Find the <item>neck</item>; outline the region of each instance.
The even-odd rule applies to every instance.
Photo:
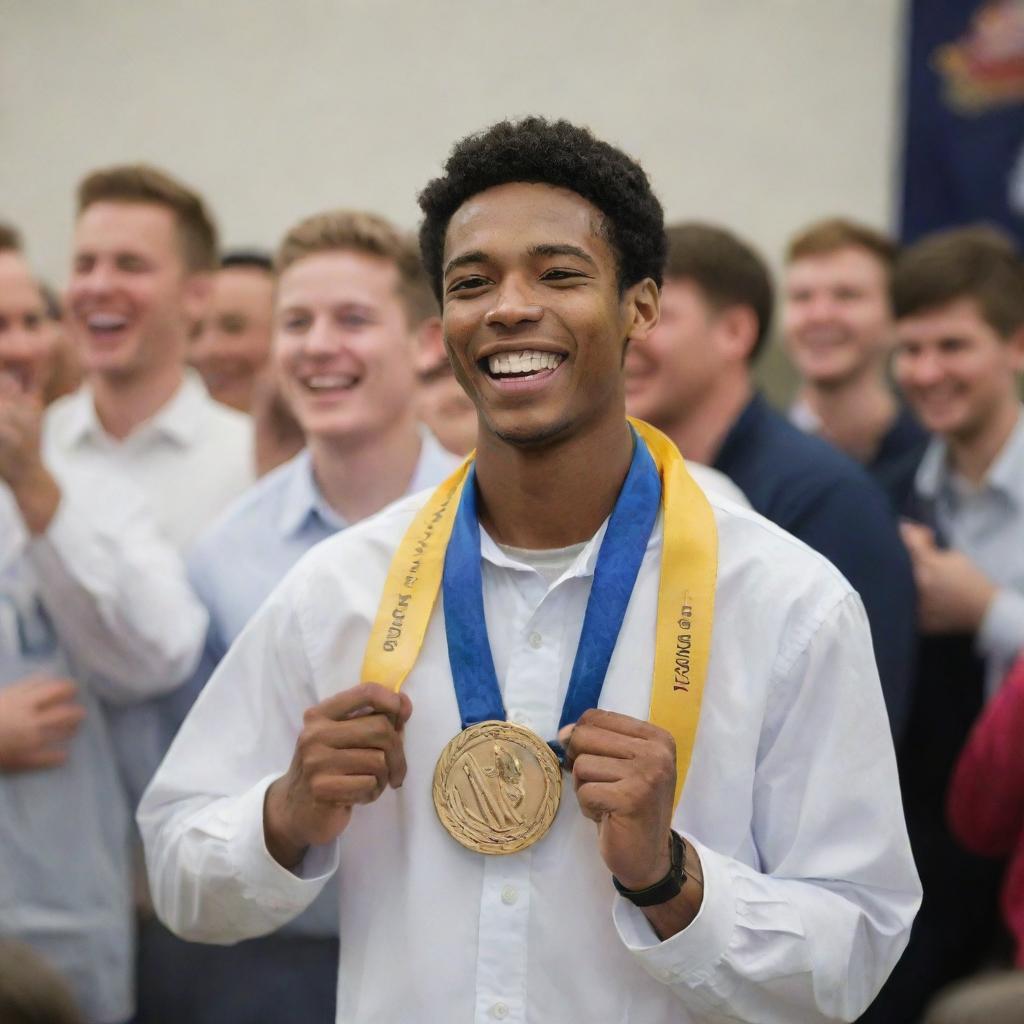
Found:
[[[106,433],[119,440],[123,440],[160,411],[171,399],[184,381],[184,367],[178,363],[173,363],[159,370],[136,376],[118,376],[106,374],[93,374],[89,379],[98,418]]]
[[[861,463],[870,462],[898,414],[897,401],[875,368],[870,366],[866,371],[833,387],[806,382],[799,394],[799,400],[804,401],[821,423],[820,435]]]
[[[681,411],[674,421],[654,424],[671,438],[686,459],[709,465],[713,464],[726,437],[740,414],[752,397],[753,389],[749,375],[745,369],[740,373],[723,379],[696,404]]]
[[[600,423],[567,441],[529,449],[505,442],[485,429],[480,435],[476,463],[481,522],[496,541],[511,546],[535,550],[561,548],[590,539],[611,513],[632,460],[632,437],[623,414]]]
[[[974,485],[981,484],[1016,427],[1020,413],[1020,404],[1014,400],[1006,403],[982,428],[968,438],[949,438],[949,461],[954,471]]]
[[[415,419],[410,413],[400,418],[385,431],[367,438],[310,437],[309,444],[314,473],[318,488],[330,507],[350,524],[373,514],[404,495],[407,491],[414,475],[421,451],[421,442]]]

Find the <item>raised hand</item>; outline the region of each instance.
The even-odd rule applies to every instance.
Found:
[[[336,695],[307,710],[290,767],[286,773],[269,787],[264,806],[264,831],[268,851],[283,867],[296,867],[308,847],[332,841],[348,826],[354,805],[374,802],[387,786],[400,787],[406,772],[402,733],[413,709],[408,697],[373,683],[364,683]]]
[[[68,746],[87,712],[76,700],[77,688],[71,680],[44,675],[35,675],[0,689],[0,771],[12,773],[52,768],[62,765],[68,757]]]
[[[56,511],[60,498],[59,488],[42,461],[41,444],[42,405],[38,396],[25,392],[11,374],[0,373],[0,478],[10,486],[29,531],[33,533],[44,532]]]

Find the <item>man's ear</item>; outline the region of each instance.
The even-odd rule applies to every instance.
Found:
[[[442,319],[438,316],[431,316],[422,321],[416,331],[416,342],[415,363],[418,371],[423,372],[434,367],[447,357],[444,342]]]
[[[184,278],[183,291],[183,304],[188,320],[192,323],[196,323],[203,319],[212,294],[213,284],[213,274],[209,272],[190,273]]]
[[[746,305],[737,305],[724,308],[715,315],[715,325],[722,354],[731,360],[745,363],[749,361],[756,345],[759,332],[759,323],[757,315],[751,307]]]
[[[628,316],[626,338],[627,342],[645,339],[657,324],[660,316],[660,290],[653,279],[646,278],[627,289],[624,300]]]

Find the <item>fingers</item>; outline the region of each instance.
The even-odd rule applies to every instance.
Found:
[[[337,750],[322,748],[308,767],[312,769],[311,794],[316,801],[331,804],[366,803],[376,799],[389,782],[389,770],[387,760],[383,751],[371,749],[353,749]]]
[[[647,743],[656,742],[672,745],[671,737],[661,729],[646,722],[624,715],[599,709],[591,709],[584,713],[576,724],[560,730],[559,737],[566,752],[566,767],[571,770],[576,759],[583,754],[593,754],[606,757],[631,759],[639,756]]]
[[[43,748],[24,754],[18,767],[23,770],[39,770],[60,767],[66,762],[68,755],[67,749],[63,745]]]
[[[408,697],[375,683],[363,683],[335,695],[317,705],[307,713],[307,720],[312,714],[338,721],[357,715],[376,712],[390,716],[397,725],[407,720],[411,711],[411,703]]]
[[[901,536],[905,544],[912,553],[922,553],[935,549],[935,540],[934,531],[926,525],[906,520],[902,520],[899,525]]]
[[[58,679],[42,676],[35,676],[26,681],[31,684],[36,707],[41,710],[57,705],[64,704],[75,699],[77,695],[77,685],[69,679]]]
[[[86,715],[85,708],[77,704],[63,704],[47,708],[41,711],[36,720],[41,734],[49,740],[54,741],[65,741],[75,734]]]

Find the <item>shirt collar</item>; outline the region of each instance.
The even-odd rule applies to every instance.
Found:
[[[147,433],[164,435],[184,448],[199,441],[203,427],[202,421],[208,404],[213,401],[209,396],[201,379],[195,371],[187,370],[181,385],[168,401],[147,421],[142,424],[129,436],[134,437]],[[91,440],[111,440],[97,416],[93,392],[88,385],[83,385],[67,402],[65,442],[70,446],[76,446]]]
[[[348,525],[327,502],[320,491],[316,481],[310,452],[307,447],[291,460],[284,469],[287,479],[279,520],[279,528],[283,536],[294,536],[301,532],[312,516],[318,518],[331,529],[340,530]]]
[[[561,579],[593,577],[595,571],[602,541],[607,530],[608,520],[606,520],[576,558]],[[505,553],[482,526],[480,532],[481,558],[497,567],[533,573],[533,568]]]
[[[1020,408],[1016,424],[985,478],[984,487],[1000,491],[1010,496],[1018,506],[1024,508],[1024,407]],[[937,498],[940,492],[951,485],[951,476],[948,460],[948,444],[942,439],[937,437],[930,440],[915,477],[915,488],[922,497],[933,500]]]

